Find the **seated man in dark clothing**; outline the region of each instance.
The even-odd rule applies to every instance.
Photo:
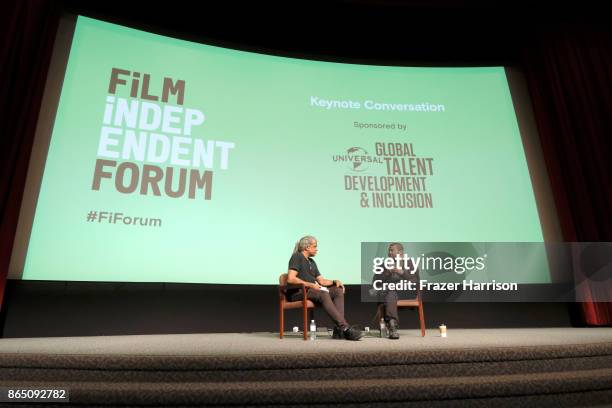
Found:
[[[381,293],[382,299],[384,319],[389,330],[389,339],[399,339],[399,320],[397,304],[399,297],[397,290],[386,290]],[[416,272],[412,273],[414,266],[410,260],[407,269],[401,267],[397,269],[397,265],[392,269],[385,269],[381,275],[381,280],[386,283],[396,283],[402,280],[418,281],[418,276]],[[400,243],[391,243],[388,248],[388,257],[394,259],[398,256],[404,258],[404,246]]]
[[[316,304],[321,305],[335,323],[333,338],[337,339],[358,340],[362,337],[362,333],[358,330],[349,326],[344,317],[344,285],[338,280],[327,280],[321,275],[313,258],[317,253],[317,240],[311,236],[305,236],[297,242],[291,259],[290,257],[287,283],[291,285],[299,285],[303,284],[308,288],[307,297]],[[298,289],[289,289],[286,296],[292,301],[303,300],[303,292]]]

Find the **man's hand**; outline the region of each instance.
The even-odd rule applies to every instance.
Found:
[[[314,290],[320,290],[321,287],[318,282],[314,282],[316,283],[310,283],[310,285],[308,285],[308,287]]]
[[[335,286],[342,289],[344,294],[345,292],[345,288],[342,282],[338,280],[333,281],[335,282]]]

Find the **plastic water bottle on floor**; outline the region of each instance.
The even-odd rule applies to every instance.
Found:
[[[388,337],[387,326],[385,321],[384,318],[381,318],[380,321],[380,337],[382,338],[386,338]]]
[[[309,336],[310,340],[316,340],[316,327],[315,320],[311,320],[310,325],[309,332]]]

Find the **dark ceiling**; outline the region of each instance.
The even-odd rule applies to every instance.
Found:
[[[515,1],[450,1],[348,0],[267,2],[263,1],[241,2],[232,1],[210,2],[193,2],[178,0],[158,3],[137,1],[95,0],[87,1],[63,0],[64,10],[181,38],[237,48],[291,56],[303,56],[322,59],[380,63],[411,63],[454,64],[511,63],[517,60],[521,51],[542,35],[570,30],[595,29],[607,29],[608,24],[604,6],[592,1],[583,1],[564,6],[555,3]]]

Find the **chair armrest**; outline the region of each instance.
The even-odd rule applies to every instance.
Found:
[[[299,284],[290,285],[295,288],[299,286],[304,295],[303,298],[303,303],[307,302],[307,297],[308,289],[305,284],[301,284],[297,285]],[[282,298],[286,298],[287,287],[289,286],[288,284],[286,285],[279,285],[279,296]]]

